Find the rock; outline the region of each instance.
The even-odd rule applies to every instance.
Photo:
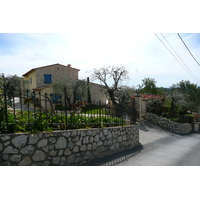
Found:
[[[122,136],[121,136],[117,138],[118,143],[119,142],[122,142]]]
[[[29,140],[28,144],[36,144],[37,143],[39,139],[37,135],[38,134],[33,134],[35,135],[31,135],[29,138]]]
[[[86,151],[86,145],[84,145],[80,147],[80,151]]]
[[[71,154],[73,155],[68,156],[66,160],[67,162],[67,163],[71,164],[74,163],[75,159],[75,154]]]
[[[18,136],[12,139],[12,143],[13,143],[15,147],[20,148],[24,146],[25,146],[25,145],[27,141],[28,136],[26,135],[21,135],[19,136]]]
[[[19,163],[19,166],[27,166],[31,165],[31,161],[30,157],[23,157],[22,161]]]
[[[103,135],[102,134],[101,140],[104,141],[105,140],[105,136]]]
[[[79,141],[79,136],[77,136],[73,138],[72,141],[75,143]]]
[[[86,132],[84,130],[81,134],[81,136],[84,136],[82,137],[86,136]]]
[[[10,136],[3,136],[5,137],[1,137],[1,140],[4,142],[8,140],[10,140]]]
[[[55,146],[54,144],[50,144],[48,145],[49,149],[49,150],[53,150]]]
[[[108,135],[109,131],[106,129],[104,129],[103,132],[105,136]]]
[[[98,142],[99,140],[99,135],[96,135],[94,139],[95,142]]]
[[[10,143],[10,141],[8,141],[4,143],[4,146],[8,146]]]
[[[28,145],[30,146],[27,146],[21,149],[20,153],[24,154],[25,155],[31,155],[34,151],[34,147],[32,145]]]
[[[92,144],[88,144],[87,149],[88,150],[92,150]]]
[[[45,161],[43,165],[44,166],[49,166],[50,164],[50,162],[49,161]]]
[[[53,144],[56,142],[56,138],[52,137],[50,139],[49,137],[49,142]]]
[[[90,143],[93,143],[94,139],[94,137],[92,135],[90,138]]]
[[[126,135],[123,136],[123,141],[127,140],[126,139]]]
[[[81,146],[82,144],[80,140],[76,143],[76,145]]]
[[[5,154],[16,154],[20,151],[16,149],[15,149],[11,146],[9,146],[5,148],[3,152]]]
[[[3,145],[4,144],[0,143],[0,152],[4,151],[3,150]]]
[[[3,154],[2,158],[3,156],[3,160],[9,160],[9,158],[7,154]]]
[[[97,146],[101,146],[103,143],[104,142],[100,141],[97,143]]]
[[[107,145],[112,145],[113,143],[112,139],[110,139],[107,141]]]
[[[110,131],[106,137],[106,139],[108,139],[112,138],[112,133],[111,135]]]
[[[87,136],[83,138],[83,144],[85,144],[89,143],[89,137]]]
[[[60,161],[60,157],[53,157],[53,163],[54,165],[58,165]]]
[[[48,145],[45,147],[41,149],[43,150],[47,153],[49,150],[49,146]]]
[[[55,156],[57,152],[58,151],[52,150],[50,151],[49,152],[50,157],[51,156]]]
[[[73,151],[74,153],[79,152],[79,147],[77,146],[76,145],[73,149]]]
[[[84,159],[88,160],[88,158],[89,160],[91,156],[91,152],[89,151],[87,151],[84,157]]]
[[[59,150],[58,156],[59,154],[59,156],[63,155],[64,150],[63,152],[63,150]]]
[[[77,164],[81,162],[83,158],[81,157],[76,157],[74,163]]]
[[[97,144],[95,143],[93,143],[92,146],[93,146],[93,150],[95,150],[97,148]]]
[[[43,151],[37,150],[34,154],[32,158],[34,161],[44,161],[46,157],[46,155]]]
[[[67,161],[66,157],[62,157],[61,160],[60,165],[63,166],[67,165]]]
[[[67,141],[65,137],[60,137],[57,141],[55,145],[56,148],[58,149],[62,149],[67,147]]]
[[[73,149],[74,145],[71,141],[70,143],[69,141],[68,146],[70,149]]]
[[[111,151],[115,149],[115,145],[112,145],[110,148]]]
[[[89,136],[93,135],[92,131],[88,130],[87,132],[87,136]]]
[[[77,136],[76,132],[74,131],[72,132],[71,133],[72,138],[73,137]]]
[[[71,155],[71,152],[69,148],[67,148],[64,153],[64,155],[68,155],[66,156]]]
[[[18,163],[21,159],[21,155],[12,155],[10,158],[11,161]]]
[[[46,146],[48,142],[48,140],[46,139],[42,139],[42,140],[38,142],[38,148],[41,148]]]
[[[69,136],[70,138],[70,132],[67,132],[67,131],[62,135],[68,138]]]

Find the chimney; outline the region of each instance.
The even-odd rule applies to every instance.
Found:
[[[67,67],[71,67],[71,64],[68,64]]]

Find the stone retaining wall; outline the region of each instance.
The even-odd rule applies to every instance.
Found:
[[[149,113],[147,113],[146,118],[151,121],[155,123],[156,124],[168,129],[169,130],[175,133],[182,134],[187,134],[191,132],[192,130],[192,124],[186,123],[180,123],[174,122],[168,119],[163,118]]]
[[[108,156],[122,151],[131,149],[139,145],[139,126],[137,125],[131,126],[94,129],[71,130],[67,131],[59,131],[51,133],[19,134],[0,134],[0,165],[13,165],[26,166],[30,165],[34,166],[63,165],[63,166],[72,165],[78,165],[85,164],[94,160]]]

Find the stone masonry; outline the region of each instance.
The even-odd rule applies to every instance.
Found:
[[[180,123],[174,122],[168,119],[158,116],[148,113],[147,112],[146,118],[151,121],[155,123],[156,124],[168,129],[169,130],[175,133],[182,134],[187,134],[191,132],[192,130],[192,124],[186,123]]]
[[[0,165],[13,166],[49,166],[59,165],[64,166],[85,164],[94,160],[108,156],[122,151],[131,149],[139,145],[139,125],[131,125],[133,126],[117,127],[97,129],[83,129],[79,130],[59,131],[51,133],[38,133],[30,134],[32,133],[20,134],[0,134]]]

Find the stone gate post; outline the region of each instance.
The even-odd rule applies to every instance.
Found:
[[[141,114],[142,116],[146,116],[147,112],[147,100],[146,99],[142,99],[141,102]]]
[[[138,113],[137,120],[140,121],[142,116],[142,102],[141,104],[142,97],[139,93],[138,91],[137,94],[135,97],[135,106],[137,110]]]

